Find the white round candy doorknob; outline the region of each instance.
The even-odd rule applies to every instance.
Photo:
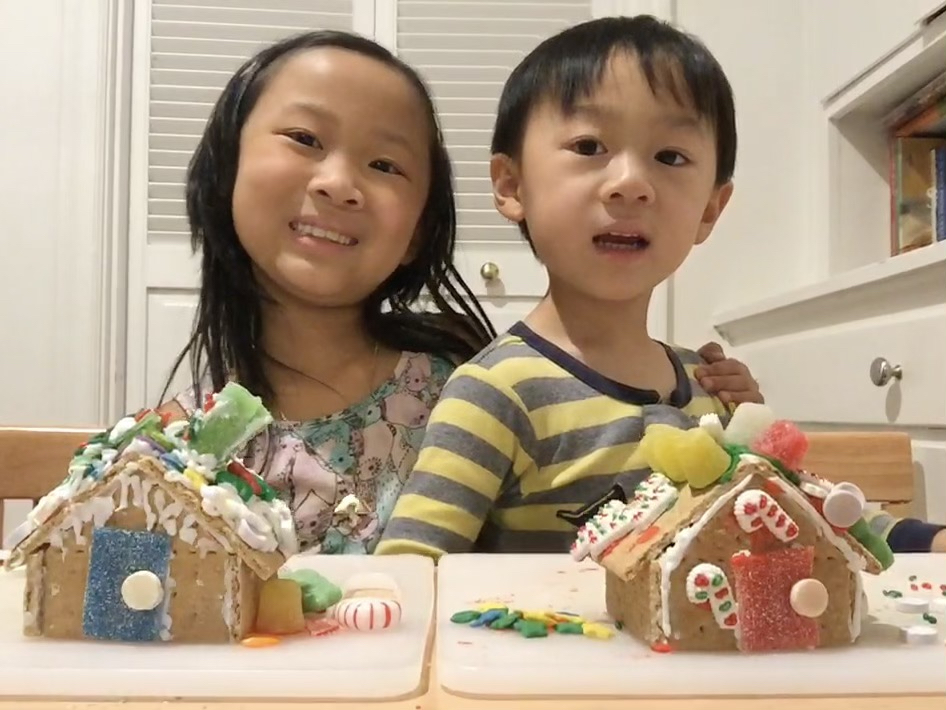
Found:
[[[156,608],[163,598],[163,587],[159,578],[153,573],[146,570],[131,573],[123,582],[121,588],[122,599],[129,608],[138,611],[147,611]]]
[[[798,615],[810,618],[816,618],[822,615],[827,609],[829,598],[827,590],[819,580],[810,578],[800,580],[793,585],[790,594],[790,603],[793,609]]]

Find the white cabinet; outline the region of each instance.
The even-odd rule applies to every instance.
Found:
[[[942,0],[805,0],[804,9],[808,31],[806,53],[818,97],[823,99],[833,94],[922,30],[922,21],[946,5]]]

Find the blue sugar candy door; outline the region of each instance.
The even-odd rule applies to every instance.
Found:
[[[143,611],[135,610],[125,604],[122,594],[122,584],[129,575],[144,570],[152,572],[163,584],[167,578],[171,554],[171,539],[167,534],[102,527],[94,530],[88,567],[88,575],[84,599],[83,630],[86,637],[95,639],[134,642],[146,642],[159,640],[162,617],[166,605],[162,601],[154,609]]]

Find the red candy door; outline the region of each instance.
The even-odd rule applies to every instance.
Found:
[[[807,649],[817,647],[819,642],[819,627],[817,619],[802,616],[795,612],[791,603],[791,590],[797,582],[811,577],[813,570],[814,547],[802,547],[766,552],[743,552],[735,554],[731,559],[739,621],[739,646],[742,651],[753,652]]]

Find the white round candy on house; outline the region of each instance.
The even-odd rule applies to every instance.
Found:
[[[913,645],[930,645],[938,642],[938,633],[934,627],[927,625],[916,625],[905,628],[901,628],[901,639],[908,644]]]
[[[941,598],[935,598],[930,601],[929,608],[929,612],[935,615],[946,615],[946,598],[939,597]]]
[[[901,597],[896,600],[896,610],[903,613],[918,614],[923,614],[928,612],[929,608],[929,601],[918,597]]]
[[[848,528],[854,525],[863,516],[864,500],[854,492],[848,489],[835,486],[826,496],[823,503],[823,511],[825,519],[833,526],[839,528]]]
[[[832,486],[832,490],[843,490],[851,492],[858,497],[863,505],[866,506],[866,497],[862,490],[855,484],[848,482],[839,482]]]
[[[126,577],[121,586],[121,593],[124,603],[130,608],[137,611],[148,611],[157,607],[163,599],[164,594],[162,582],[154,573],[146,570],[142,570],[133,573]]]
[[[790,603],[796,614],[809,618],[816,618],[821,616],[827,609],[829,598],[827,590],[823,583],[813,578],[806,578],[795,583],[790,592]]]

